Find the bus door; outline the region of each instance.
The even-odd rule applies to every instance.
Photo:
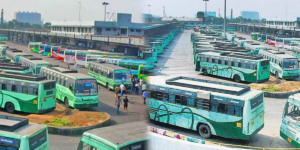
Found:
[[[55,95],[56,94],[55,87],[56,89],[55,84],[55,82],[50,82],[42,84],[44,90],[39,90],[34,88],[34,92],[41,92],[40,97],[41,97],[40,102],[41,110],[45,110],[53,108],[55,108],[55,102],[56,104]]]

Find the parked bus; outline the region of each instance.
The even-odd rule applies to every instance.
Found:
[[[257,32],[251,32],[250,35],[253,40],[258,40],[258,35],[261,33]]]
[[[28,47],[28,51],[39,51],[39,45],[43,43],[41,42],[29,42]]]
[[[259,51],[261,50],[265,50],[268,48],[257,43],[245,43],[244,45],[245,49],[251,50],[253,53],[253,55],[258,55]]]
[[[57,58],[59,60],[64,60],[64,53],[65,55],[64,51],[68,49],[66,48],[58,48],[58,53],[57,57],[54,55],[52,55],[53,58]]]
[[[156,49],[157,53],[159,54],[163,54],[164,52],[164,50],[162,46],[162,42],[156,41],[151,41],[153,42],[149,42],[150,46],[155,49]]]
[[[84,62],[83,63],[82,59],[78,59],[77,61],[78,65],[82,65],[86,67],[87,67],[89,62],[96,62],[98,58],[102,58],[119,59],[137,59],[137,57],[135,56],[125,56],[124,54],[120,53],[109,53],[109,52],[97,54],[96,53],[88,54],[84,52],[80,52],[80,55],[79,53],[77,54],[81,56],[79,57],[83,57],[85,56]],[[112,55],[113,54],[115,55]]]
[[[290,96],[289,97],[285,105],[283,113],[281,126],[280,129],[280,136],[285,140],[297,148],[300,148],[300,143],[299,139],[300,139],[299,135],[300,131],[298,130],[300,113],[300,94],[298,93]]]
[[[51,48],[54,46],[50,45],[46,45],[45,44],[44,49],[43,55],[46,56],[51,56]]]
[[[131,89],[131,74],[129,69],[117,66],[112,64],[102,63],[90,62],[89,67],[88,74],[93,77],[95,77],[98,83],[104,86],[108,89],[114,90],[116,86],[118,86],[122,84],[123,83],[126,89]]]
[[[81,51],[85,51],[83,50],[74,50],[66,49],[68,50],[64,50],[64,61],[65,63],[69,63],[73,64],[77,61],[81,59],[79,58],[78,60],[77,53],[79,53]]]
[[[0,47],[0,56],[5,56],[6,53],[5,53],[7,49],[9,49],[8,47]],[[11,49],[13,48],[10,48],[10,50]]]
[[[98,93],[97,80],[94,78],[84,74],[78,73],[78,71],[74,70],[70,70],[62,67],[54,66],[52,67],[42,67],[41,71],[41,75],[47,77],[48,79],[55,80],[57,84],[56,85],[56,98],[64,103],[66,107],[71,107],[76,109],[81,108],[99,107],[98,106]]]
[[[32,55],[18,51],[7,51],[6,53],[6,57],[10,58],[12,60],[16,63],[20,63],[19,62],[20,57],[25,56],[32,56]]]
[[[138,70],[138,67],[141,65],[145,66],[143,68],[147,70],[149,70],[154,69],[155,65],[154,66],[154,62],[146,61],[148,60],[134,59],[123,59],[107,58],[97,58],[97,62],[99,63],[104,62],[116,65],[122,67],[132,70]]]
[[[262,91],[256,90],[251,90],[249,86],[200,79],[185,77],[179,77],[168,79],[168,77],[156,76],[147,77],[147,87],[148,95],[146,102],[147,107],[151,120],[169,124],[196,131],[198,131],[201,137],[205,138],[209,138],[213,135],[227,138],[249,140],[264,127],[264,95]]]
[[[62,47],[60,46],[52,46],[50,51],[52,59],[53,58],[57,58],[58,56],[58,49]],[[44,54],[45,54],[45,53],[44,52]]]
[[[36,124],[29,123],[28,119],[26,118],[22,118],[10,116],[7,116],[1,115],[0,130],[1,139],[0,146],[1,150],[49,150],[49,144],[48,129],[46,125]]]
[[[41,58],[37,58],[29,56],[27,57],[21,57],[19,61],[20,64],[21,62],[22,66],[27,66],[31,69],[33,70],[33,74],[38,75],[40,74],[41,67],[46,66],[52,66],[53,64],[49,62],[45,61],[44,62]]]
[[[299,65],[298,60],[296,57],[289,55],[288,55],[283,52],[276,51],[272,50],[262,50],[264,51],[259,51],[259,55],[266,59],[269,59],[270,61],[270,72],[274,74],[277,78],[288,79],[294,79],[299,77]]]
[[[148,150],[148,142],[149,142],[147,134],[147,122],[143,121],[140,121],[136,122],[126,123],[124,124],[111,126],[109,127],[104,127],[91,130],[84,132],[82,136],[79,144],[77,150],[132,150]]]
[[[7,49],[5,53],[5,57],[11,60],[11,62],[15,62],[15,58],[14,57],[10,55],[10,57],[7,57],[7,53],[11,54],[12,53],[24,53],[20,50],[14,49]]]
[[[12,65],[0,63],[0,70],[4,72],[7,72],[19,74],[23,74],[32,75],[33,73],[32,69],[29,68],[29,67],[14,65],[14,66]]]
[[[298,46],[294,46],[292,50],[292,55],[295,57],[300,61],[300,47]]]
[[[236,82],[244,81],[248,82],[252,82],[256,83],[268,81],[270,75],[269,70],[270,72],[270,67],[269,60],[262,57],[251,56],[220,52],[202,52],[197,54],[197,61],[195,67],[195,71],[201,71],[205,75],[214,75],[233,79]]]
[[[11,60],[5,57],[6,58],[2,58],[0,55],[0,63],[10,63],[11,61]]]
[[[25,75],[8,72],[0,72],[1,88],[0,98],[1,102],[0,106],[10,113],[14,113],[16,111],[24,112],[29,113],[45,113],[51,111],[55,109],[55,82],[42,77],[30,75]]]
[[[38,48],[34,48],[33,52],[38,53],[42,53],[43,55],[45,46],[47,46],[47,44],[39,44],[38,47],[40,48],[36,49]]]

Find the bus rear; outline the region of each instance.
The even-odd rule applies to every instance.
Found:
[[[61,47],[57,46],[52,46],[51,49],[51,57],[53,58],[57,58],[58,56],[58,49]]]
[[[55,98],[56,92],[56,83],[53,81],[48,81],[46,82],[41,84],[37,92],[38,96],[38,101],[37,99],[38,107],[38,113],[44,113],[49,112],[55,109],[56,105],[56,96]]]
[[[40,43],[38,52],[35,53],[39,53],[43,54],[45,49],[45,46],[48,46],[45,44],[41,44]]]
[[[60,60],[64,60],[64,51],[68,49],[66,48],[58,48],[58,54],[57,59]]]
[[[70,64],[75,63],[76,59],[76,56],[77,50],[65,50],[64,53],[65,51],[64,55],[64,59],[63,59],[65,63],[72,63]]]
[[[257,71],[256,73],[257,81],[255,82],[259,83],[264,82],[269,80],[270,74],[270,65],[269,60],[261,60],[263,61],[258,61],[257,67]]]
[[[51,50],[52,46],[50,45],[46,45],[44,48],[44,53],[43,51],[44,56],[51,56]]]
[[[127,89],[131,89],[131,75],[130,70],[115,70],[114,73],[114,81],[115,83],[114,88],[117,85],[121,85],[122,82],[126,88]]]
[[[251,138],[261,130],[264,126],[264,108],[265,110],[264,101],[264,93],[261,91],[256,90],[252,90],[251,93],[248,94],[251,95],[251,98],[245,101],[245,105],[243,111],[243,123],[241,124],[237,123],[237,126],[242,126],[243,130],[243,134],[245,134],[245,139],[248,140]]]

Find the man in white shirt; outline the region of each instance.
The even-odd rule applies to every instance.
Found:
[[[145,90],[146,92],[146,84],[143,83],[142,86],[142,92],[143,94]]]
[[[123,96],[123,92],[125,87],[123,83],[120,85],[120,89],[121,91],[120,96]]]
[[[75,61],[74,65],[74,69],[77,70],[77,62]]]

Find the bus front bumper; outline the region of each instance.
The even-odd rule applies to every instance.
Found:
[[[285,140],[297,148],[300,148],[300,143],[287,136],[286,134],[281,131],[280,132],[280,136]]]
[[[84,108],[97,107],[98,107],[98,103],[84,104],[76,104],[75,102],[74,107],[75,108],[79,108],[77,109]]]
[[[263,123],[259,128],[254,131],[251,135],[246,135],[246,140],[250,140],[252,138],[262,129],[263,129],[264,125]]]
[[[299,75],[293,75],[289,76],[282,76],[282,79],[290,79],[299,78]]]
[[[38,114],[42,114],[47,113],[52,111],[57,107],[53,107],[51,108],[40,110],[37,111]]]

